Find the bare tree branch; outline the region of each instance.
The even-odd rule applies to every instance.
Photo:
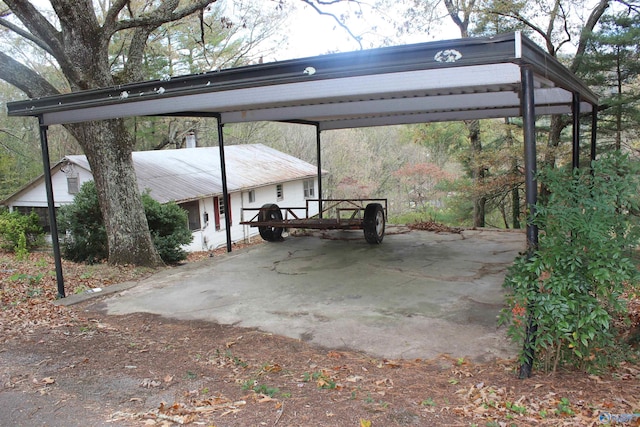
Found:
[[[600,0],[598,4],[594,7],[587,21],[581,31],[578,45],[574,59],[570,65],[569,69],[574,73],[579,69],[582,64],[584,54],[589,40],[595,27],[604,13],[610,5],[610,0]]]
[[[63,47],[60,33],[29,1],[21,0],[4,0],[4,3],[10,8],[11,12],[22,22],[26,29],[19,32],[15,29],[3,24],[6,27],[33,42],[55,57],[56,53],[63,52]]]
[[[60,92],[45,79],[31,69],[2,52],[0,52],[0,77],[8,83],[16,87],[26,93],[31,98],[57,94]]]
[[[105,15],[105,21],[103,25],[104,29],[111,29],[117,21],[117,17],[120,12],[125,6],[129,4],[129,0],[116,0],[111,6]]]
[[[139,17],[120,21],[114,25],[114,31],[118,31],[130,28],[152,26],[156,28],[164,23],[176,21],[199,11],[207,6],[216,2],[218,0],[194,0],[181,9],[175,10],[179,4],[178,0],[164,1],[162,5],[150,13],[143,15]]]
[[[47,44],[40,39],[34,36],[31,33],[8,21],[6,19],[0,18],[0,25],[14,32],[20,36],[32,42],[42,49],[46,52],[53,56],[54,53]]]
[[[308,5],[316,11],[319,15],[331,17],[337,24],[339,26],[345,30],[358,44],[360,49],[363,49],[361,37],[355,35],[352,31],[339,17],[332,13],[327,12],[321,9],[318,5],[326,6],[336,4],[341,2],[341,0],[322,1],[318,0],[317,1],[309,0],[300,0],[304,3]]]

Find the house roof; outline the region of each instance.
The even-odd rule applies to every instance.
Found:
[[[197,199],[204,197],[222,194],[222,187],[219,148],[214,147],[133,152],[133,159],[138,185],[141,191],[149,190],[152,197],[163,204],[170,201],[183,202]],[[261,144],[251,145],[231,145],[225,147],[225,160],[227,176],[227,184],[229,193],[300,179],[317,177],[317,167],[300,159]],[[88,160],[85,155],[69,155],[51,169],[59,168],[62,163],[69,162],[90,171]],[[23,191],[24,187],[2,203],[5,204]],[[42,181],[42,175],[37,181]]]
[[[162,203],[171,201],[182,202],[218,194],[222,194],[222,184],[219,148],[214,147],[133,152],[133,161],[139,187],[141,191],[149,190],[152,197]],[[228,193],[294,180],[317,177],[317,167],[300,159],[261,144],[231,145],[224,148]],[[65,156],[68,160],[88,169],[89,165],[86,156]]]
[[[568,70],[529,39],[517,32],[491,37],[458,39],[357,51],[268,63],[124,85],[9,103],[8,114],[12,116],[40,116],[42,124],[47,125],[134,116],[161,115],[216,116],[224,123],[268,120],[315,123],[320,130],[454,120],[521,116],[520,87],[522,83],[521,66],[529,67],[533,72],[535,89],[534,96],[536,114],[569,113],[572,109],[573,94],[580,96],[582,112],[590,112],[597,103],[597,96]]]

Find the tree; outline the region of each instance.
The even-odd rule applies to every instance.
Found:
[[[549,54],[565,63],[570,70],[575,73],[581,69],[588,43],[594,30],[611,4],[627,4],[630,10],[635,11],[637,7],[622,0],[600,0],[589,9],[585,9],[584,2],[573,0],[530,0],[518,1],[488,0],[484,1],[468,0],[458,1],[446,0],[442,3],[432,0],[408,0],[412,11],[423,11],[431,9],[446,10],[441,14],[429,12],[428,19],[442,19],[445,15],[458,26],[463,37],[469,35],[491,35],[505,31],[522,30],[546,49]],[[544,152],[544,165],[555,165],[563,131],[571,122],[567,116],[554,115],[551,119],[551,123],[547,138],[547,148]],[[475,138],[474,128],[470,128],[469,134],[473,152],[477,154],[482,150],[481,140]],[[421,21],[410,26],[412,30],[424,28],[431,29],[434,23]],[[479,167],[472,175],[478,179],[483,180],[483,172]],[[573,54],[566,53],[573,43],[576,47]],[[476,200],[477,211],[482,207],[482,200]],[[544,186],[540,198],[546,197]]]
[[[586,49],[596,26],[606,11],[615,0],[600,0],[590,9],[585,8],[584,3],[571,0],[553,0],[541,1],[530,0],[523,2],[512,1],[491,3],[492,8],[487,9],[485,13],[495,15],[505,20],[508,26],[523,28],[525,32],[544,47],[550,55],[564,62],[567,67],[571,72],[576,73],[582,68]],[[561,137],[564,130],[571,122],[567,115],[552,115],[547,141],[547,148],[544,154],[543,166],[555,167],[557,156],[557,150],[562,141]],[[577,47],[572,55],[563,53],[572,43]],[[548,189],[542,186],[540,196],[543,200],[548,196]],[[580,11],[588,12],[586,18],[580,15]]]
[[[0,52],[0,78],[33,98],[59,94],[70,90],[77,91],[110,86],[145,79],[148,65],[174,64],[162,54],[147,51],[150,41],[162,34],[170,35],[174,24],[187,17],[197,16],[204,62],[212,60],[205,43],[205,17],[215,0],[170,0],[159,2],[147,2],[128,0],[99,1],[83,0],[50,0],[54,13],[49,15],[27,0],[4,0],[5,8],[0,15],[0,25],[6,30],[3,35],[11,34],[21,44],[26,43],[35,50],[46,53],[59,70],[58,79],[47,79],[24,61],[20,61],[8,52]],[[108,238],[109,262],[117,264],[159,265],[161,261],[153,245],[146,221],[139,192],[137,188],[131,155],[135,141],[122,119],[65,125],[65,129],[78,141],[89,161],[95,180]],[[281,11],[286,10],[287,0],[279,0],[273,4]],[[303,0],[307,4],[318,7],[326,2]],[[345,2],[360,3],[352,0],[339,0],[330,4]],[[225,25],[234,26],[233,21],[224,20]],[[185,30],[184,34],[188,39],[194,35]],[[192,49],[190,59],[196,60]],[[340,23],[339,17],[330,14]]]
[[[589,43],[585,52],[584,63],[580,73],[586,81],[600,93],[602,105],[606,107],[599,114],[599,134],[613,139],[613,148],[619,150],[623,148],[623,141],[634,138],[640,119],[640,91],[636,83],[637,79],[640,74],[640,54],[637,47],[640,42],[640,17],[628,9],[621,12],[605,15]]]
[[[164,24],[178,20],[204,10],[213,0],[194,0],[183,6],[177,1],[160,2],[157,7],[120,0],[115,1],[98,14],[90,0],[50,0],[56,17],[52,22],[30,2],[23,0],[4,0],[9,9],[0,21],[1,25],[28,40],[54,58],[64,76],[69,89],[76,91],[115,85],[116,81],[128,82],[143,79],[144,50],[150,35]],[[132,159],[134,141],[122,120],[103,121],[64,125],[66,129],[80,144],[88,158],[96,184],[108,239],[109,262],[116,264],[159,265],[162,261],[152,242],[139,192],[136,185]],[[17,87],[31,97],[58,95],[61,91],[35,71],[21,63],[5,52],[0,52],[0,78]],[[124,55],[125,61],[116,78],[110,60],[109,49],[112,38],[120,33],[130,33],[130,40]],[[20,21],[20,25],[8,18]]]
[[[106,259],[108,255],[107,236],[99,206],[96,188],[94,181],[89,181],[83,184],[73,203],[60,208],[60,227],[65,231],[62,245],[64,257],[73,261],[93,263]],[[164,262],[169,263],[175,263],[184,260],[188,254],[181,246],[191,243],[193,237],[188,227],[188,215],[186,211],[173,202],[162,204],[152,198],[148,193],[143,193],[142,198],[145,212],[155,247]]]

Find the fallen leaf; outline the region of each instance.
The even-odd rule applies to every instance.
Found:
[[[390,379],[386,378],[384,379],[375,381],[375,384],[380,387],[382,386],[390,388],[394,387],[393,386],[393,381]]]
[[[55,379],[51,377],[46,377],[41,380],[42,383],[47,385],[55,383]]]
[[[140,384],[141,387],[149,388],[154,387],[158,387],[161,385],[160,381],[156,380],[152,380],[152,379],[147,378],[143,380],[142,381]]]
[[[394,368],[398,368],[402,366],[401,365],[398,361],[392,360],[384,360],[384,365]]]
[[[372,425],[371,421],[370,420],[360,419],[360,427],[371,427]]]

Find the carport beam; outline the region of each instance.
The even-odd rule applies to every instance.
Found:
[[[225,221],[226,243],[227,252],[232,252],[231,234],[230,211],[230,201],[228,196],[228,192],[225,160],[224,151],[223,124],[220,115],[216,118],[217,120],[220,162],[223,196],[223,201],[225,209]]]
[[[65,292],[60,250],[54,199],[51,174],[49,157],[48,140],[48,126],[44,125],[42,115],[38,116],[41,144],[41,150],[43,162],[45,187],[46,192],[52,244],[56,272],[57,292],[57,299],[65,298]]]

